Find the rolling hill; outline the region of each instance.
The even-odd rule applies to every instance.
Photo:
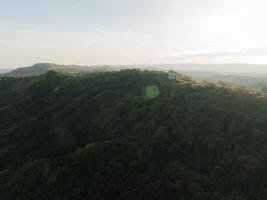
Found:
[[[124,65],[102,66],[89,66],[67,65],[63,65],[47,63],[38,63],[28,67],[21,67],[14,70],[9,70],[9,72],[5,70],[1,73],[0,69],[0,76],[25,76],[40,75],[52,70],[64,73],[76,74],[85,73],[99,72],[118,71],[124,69],[129,69],[133,68],[150,70],[163,71],[167,72],[172,69],[178,73],[184,74],[198,80],[203,81],[203,80],[216,83],[223,82],[228,84],[242,87],[246,87],[248,89],[255,90],[259,91],[267,87],[267,77],[266,73],[259,73],[259,71],[264,69],[267,66],[259,65],[230,64],[212,65],[183,64],[163,65]],[[248,71],[247,73],[236,73],[243,67]],[[249,72],[250,71],[255,68],[255,73]]]
[[[188,77],[173,73],[171,74],[153,71],[124,70],[117,72],[93,73],[76,76],[51,71],[39,76],[15,77],[0,77],[0,194],[1,200],[71,199],[118,200],[130,199],[135,200],[144,199],[163,200],[167,199],[200,200],[261,200],[267,198],[267,100],[261,93],[253,94],[246,90],[216,85],[212,83],[194,81]]]
[[[69,73],[74,73],[89,72],[108,71],[113,71],[118,70],[117,68],[109,66],[103,66],[91,67],[72,65],[63,65],[47,63],[38,63],[28,67],[21,67],[11,71],[11,72],[3,74],[1,75],[4,76],[28,76],[44,74],[45,73],[52,70],[55,71]]]

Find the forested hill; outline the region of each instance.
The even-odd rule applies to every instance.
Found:
[[[258,200],[267,199],[267,100],[259,94],[251,94],[243,89],[219,87],[213,84],[195,82],[185,76],[170,74],[158,72],[131,70],[123,70],[118,72],[95,73],[77,76],[65,75],[51,71],[39,76],[19,78],[11,77],[0,78],[0,200],[54,200],[84,199],[99,200],[149,200],[194,200]]]
[[[13,70],[0,76],[25,76],[40,75],[45,73],[49,71],[55,71],[67,73],[75,74],[83,72],[97,72],[112,71],[116,71],[120,69],[119,67],[105,66],[99,66],[95,67],[93,66],[89,67],[85,66],[69,65],[64,65],[48,63],[38,63],[31,66],[25,67],[21,67]]]

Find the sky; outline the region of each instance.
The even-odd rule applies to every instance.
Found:
[[[267,14],[266,10],[267,1],[263,0],[22,0],[0,0],[0,67],[8,67],[29,66],[35,63],[46,62],[65,64],[91,65],[122,64],[156,64],[179,63],[244,63],[267,64],[267,28],[266,24]]]

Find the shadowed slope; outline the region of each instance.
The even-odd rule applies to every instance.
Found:
[[[0,195],[2,200],[21,199],[117,199],[191,199],[215,200],[236,199],[266,199],[267,177],[267,134],[267,100],[259,94],[251,94],[245,90],[222,87],[207,83],[196,82],[184,76],[177,75],[175,80],[165,73],[133,70],[124,70],[119,72],[95,73],[79,76],[65,75],[52,71],[40,76],[19,78],[5,77],[0,80]]]

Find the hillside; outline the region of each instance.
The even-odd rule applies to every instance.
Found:
[[[223,74],[211,72],[191,71],[176,71],[178,72],[189,76],[195,79],[203,81],[203,80],[216,83],[221,82],[227,83],[228,84],[246,88],[248,89],[255,90],[259,91],[266,87],[267,87],[267,75],[265,74],[251,74],[247,73],[241,74],[226,74],[228,73]]]
[[[47,63],[38,63],[28,67],[21,67],[11,71],[11,72],[3,74],[2,76],[23,76],[40,75],[52,70],[55,71],[69,73],[74,73],[89,72],[108,71],[113,71],[117,70],[116,68],[105,66],[91,67],[72,65],[63,65]]]
[[[40,75],[45,73],[49,71],[56,71],[64,73],[76,74],[85,73],[99,72],[118,71],[124,69],[131,69],[133,68],[160,71],[166,71],[173,70],[178,73],[182,73],[195,79],[203,81],[204,80],[215,83],[224,81],[224,83],[249,89],[259,91],[267,87],[267,77],[266,73],[258,73],[266,67],[262,65],[229,64],[221,65],[201,65],[193,64],[153,65],[124,65],[102,66],[87,66],[69,65],[65,65],[46,63],[38,63],[28,67],[21,67],[14,70],[0,70],[0,77],[7,76],[25,76]],[[242,67],[248,70],[255,69],[256,73],[237,73]],[[208,69],[209,67],[209,71],[204,71]],[[233,72],[232,74],[231,69]]]
[[[12,69],[4,68],[0,68],[0,75],[3,74],[7,73],[11,71],[12,71]]]
[[[194,81],[184,76],[151,71],[124,70],[117,72],[93,73],[81,75],[67,75],[52,71],[39,76],[19,77],[0,77],[0,200],[72,199],[113,200],[137,200],[141,199],[166,200],[178,199],[185,200],[259,200],[267,199],[267,99],[260,94],[252,94],[246,90],[227,87],[219,87],[214,84]]]

